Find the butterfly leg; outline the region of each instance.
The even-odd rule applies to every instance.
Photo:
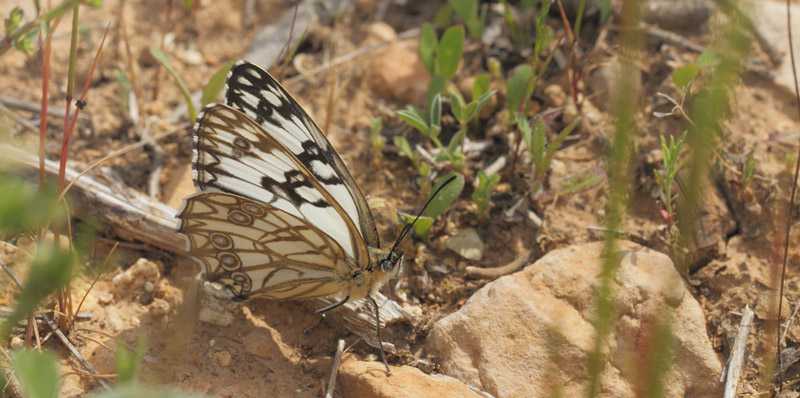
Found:
[[[350,296],[349,295],[346,297],[341,301],[328,306],[320,309],[316,310],[317,314],[322,315],[323,315],[328,312],[341,306],[344,304],[349,300]]]
[[[387,362],[385,354],[381,337],[380,328],[380,323],[379,308],[374,298],[368,295],[367,297],[375,308],[375,312],[377,327],[377,336],[380,348],[381,355],[387,371],[387,376],[391,376],[391,372]]]

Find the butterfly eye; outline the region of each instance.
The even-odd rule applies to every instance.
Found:
[[[381,269],[383,272],[387,272],[391,270],[393,268],[394,264],[390,259],[385,259],[381,261]]]

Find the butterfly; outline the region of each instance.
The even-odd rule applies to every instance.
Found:
[[[384,283],[402,273],[403,256],[396,253],[397,246],[413,224],[406,225],[390,251],[382,250],[373,217],[362,192],[338,155],[316,124],[287,91],[266,71],[249,62],[238,61],[228,73],[225,104],[210,104],[199,114],[193,129],[194,152],[193,179],[198,192],[187,197],[177,216],[181,219],[179,231],[188,238],[188,252],[204,267],[207,279],[225,285],[239,299],[258,297],[283,300],[335,297],[341,300],[317,312],[323,314],[348,302],[368,298],[376,311],[379,344],[383,361],[390,375],[380,336],[380,323],[377,304],[372,297]]]

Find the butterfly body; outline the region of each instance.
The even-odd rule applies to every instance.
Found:
[[[362,193],[339,157],[314,122],[288,93],[266,72],[251,63],[239,62],[229,72],[226,104],[208,105],[198,117],[194,130],[193,178],[199,192],[188,197],[178,216],[181,220],[180,232],[188,237],[188,252],[204,266],[208,279],[223,284],[239,298],[261,297],[292,300],[322,297],[333,297],[353,301],[369,296],[402,271],[402,257],[391,251],[382,251],[373,219]]]

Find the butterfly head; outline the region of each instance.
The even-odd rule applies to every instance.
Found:
[[[396,278],[402,273],[403,267],[403,255],[399,255],[395,252],[391,251],[384,259],[380,260],[380,270],[385,274],[390,275],[390,279]]]

